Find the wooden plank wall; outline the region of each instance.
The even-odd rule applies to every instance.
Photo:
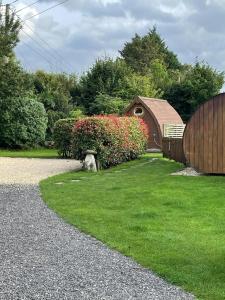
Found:
[[[163,156],[167,158],[172,159],[178,162],[180,162],[184,164],[186,163],[186,160],[183,149],[183,139],[181,138],[165,138],[167,137],[163,138],[162,145]]]
[[[184,153],[188,164],[193,167],[197,170],[204,173],[225,174],[225,95],[224,93],[217,96],[200,106],[198,110],[194,114],[188,123],[185,130],[184,135],[184,139],[183,143],[184,149]]]

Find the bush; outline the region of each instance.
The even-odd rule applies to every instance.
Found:
[[[127,107],[129,103],[128,102],[123,100],[120,98],[116,97],[112,97],[106,94],[100,94],[96,96],[93,102],[90,106],[90,110],[91,114],[105,114],[109,115],[110,114],[114,114],[121,115],[126,107]]]
[[[53,138],[54,140],[55,146],[58,150],[59,155],[65,158],[70,158],[72,154],[71,151],[72,131],[73,128],[76,120],[75,118],[68,118],[66,119],[61,119],[56,122],[54,126]]]
[[[74,158],[81,160],[85,159],[85,150],[95,150],[97,153],[97,158],[102,168],[107,168],[121,163],[130,160],[134,159],[144,152],[147,140],[147,133],[146,126],[142,120],[135,117],[126,117],[104,116],[98,116],[94,117],[88,117],[80,120],[75,124],[73,132],[73,139],[72,150]]]
[[[47,126],[47,116],[43,104],[39,103],[36,99],[24,98],[19,97],[13,98],[0,99],[0,112],[1,110],[0,119],[0,146],[14,148],[20,148],[33,147],[40,144],[44,142],[45,138],[45,134]]]

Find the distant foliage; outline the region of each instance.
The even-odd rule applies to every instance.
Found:
[[[72,94],[77,84],[77,80],[76,76],[72,75],[48,73],[43,71],[38,71],[33,75],[34,92],[40,102],[43,103],[48,115],[48,123],[46,135],[49,140],[52,140],[53,129],[55,122],[60,119],[69,117],[69,113],[73,108]]]
[[[181,65],[177,58],[176,54],[169,50],[168,49],[165,43],[158,33],[155,26],[145,35],[140,37],[137,33],[134,38],[132,38],[131,42],[126,42],[124,48],[120,52],[121,56],[123,57],[125,61],[134,71],[143,75],[148,75],[151,69],[151,65],[153,61],[158,60],[162,62],[168,69],[180,69]]]
[[[45,134],[47,126],[47,116],[43,104],[39,103],[36,99],[26,98],[22,98],[18,97],[16,98],[8,98],[4,100],[0,99],[0,146],[5,147],[16,148],[20,148],[33,147],[44,142],[45,138]]]
[[[27,96],[32,95],[32,79],[30,75],[24,71],[20,64],[16,61],[14,57],[11,57],[8,63],[6,64],[3,63],[1,57],[0,60],[0,99],[4,100],[8,98],[23,97]]]
[[[85,115],[84,108],[80,107],[78,107],[74,108],[74,109],[70,111],[69,116],[69,118],[73,118],[77,119],[85,117]]]
[[[54,126],[53,136],[54,144],[55,148],[58,150],[59,156],[63,157],[64,158],[69,158],[72,156],[71,147],[73,134],[72,136],[72,130],[75,124],[76,120],[75,118],[68,118],[66,119],[61,119],[56,122]]]
[[[98,114],[104,114],[108,115],[113,114],[121,115],[128,104],[130,102],[125,101],[118,97],[112,97],[106,94],[99,94],[95,99],[93,103],[90,104],[90,110],[91,114],[97,115]]]
[[[76,124],[73,131],[73,143],[72,150],[74,158],[81,160],[85,159],[85,150],[95,150],[97,153],[97,158],[102,168],[107,168],[136,158],[144,152],[147,141],[147,133],[146,126],[142,120],[138,118],[132,117],[99,116],[94,117],[89,117],[79,120]]]
[[[224,72],[219,72],[211,67],[207,64],[198,62],[193,66],[189,66],[184,67],[180,82],[174,82],[165,92],[165,97],[174,107],[180,114],[185,121],[189,119],[198,106],[212,97],[219,93],[224,83]]]
[[[143,76],[134,72],[131,67],[126,64],[124,60],[120,59],[112,60],[114,59],[107,58],[103,59],[98,59],[95,64],[91,67],[89,71],[81,77],[80,82],[80,94],[77,98],[77,104],[84,106],[88,114],[92,114],[93,106],[96,113],[100,114],[104,109],[104,105],[101,107],[99,104],[99,95],[108,95],[112,100],[116,98],[120,98],[124,101],[131,101],[135,96],[139,95],[153,97],[158,95],[158,89],[156,88],[152,79],[150,76]],[[107,101],[110,99],[108,97]]]
[[[19,19],[16,15],[16,14],[12,9],[11,11],[10,5],[6,4],[3,9],[2,3],[0,2],[1,9],[0,16],[0,57],[7,56],[11,56],[13,51],[13,49],[17,44],[19,41],[19,32],[22,27]]]

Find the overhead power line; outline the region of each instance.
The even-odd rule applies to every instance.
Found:
[[[55,68],[56,70],[61,68],[61,71],[66,73],[67,72],[63,71],[62,67],[59,68],[60,65],[63,65],[65,62],[65,69],[70,70],[71,74],[72,73],[74,72],[69,63],[67,63],[62,55],[61,55],[53,48],[51,46],[48,42],[41,38],[39,34],[32,29],[28,24],[24,23],[23,25],[22,23],[22,32],[32,40],[36,43],[43,52],[45,52],[47,53],[43,55],[43,54],[40,55],[40,51],[35,51],[36,54],[39,54],[43,59],[46,55],[46,54],[51,58],[45,58],[45,60],[49,63],[50,63],[50,59],[54,59],[56,63],[55,62],[55,66],[59,66]],[[34,34],[34,37],[30,35],[30,34],[23,30],[25,26]],[[21,21],[23,21],[22,20],[19,15],[15,12],[16,17]],[[40,41],[44,44],[48,46],[49,49],[46,49],[40,42]],[[36,37],[40,38],[38,39],[40,40],[36,40]],[[52,60],[51,65],[53,65],[53,61]],[[33,50],[32,46],[31,48],[30,46],[31,50]],[[13,13],[12,7],[11,10]],[[28,47],[28,43],[26,46]]]
[[[20,0],[15,0],[12,2],[5,5],[10,5],[15,3],[19,1]]]
[[[54,66],[50,60],[46,59],[46,57],[44,56],[38,51],[34,48],[30,46],[30,45],[24,42],[24,45],[40,56],[48,63],[52,71]]]
[[[46,9],[36,14],[35,14],[28,18],[22,21],[25,22],[33,18],[46,12],[52,9],[65,3],[69,1],[70,0],[65,0],[61,2]]]
[[[20,9],[15,12],[16,13],[20,12],[34,5],[40,1],[38,0]]]
[[[5,6],[13,4],[19,1],[20,0],[16,0],[10,3],[2,4],[2,1],[0,1],[0,6]]]
[[[59,61],[63,64],[65,64],[66,68],[70,70],[71,73],[73,73],[73,70],[70,65],[60,53],[55,49],[45,40],[36,32],[27,24],[24,24],[24,26],[26,26],[30,31],[34,33],[35,37],[37,38],[44,44],[48,47],[50,52],[52,53],[50,54],[53,54],[56,60],[61,60]],[[32,39],[34,40],[33,36]]]
[[[9,4],[10,5],[15,3],[19,1],[20,0],[15,0],[12,2],[7,4]]]

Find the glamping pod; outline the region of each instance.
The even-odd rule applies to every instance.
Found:
[[[193,115],[188,123],[184,132],[183,145],[185,155],[187,163],[198,171],[204,173],[221,174],[225,174],[225,94],[224,93],[214,97],[210,100],[201,105]]]
[[[176,111],[166,100],[137,96],[131,104],[127,108],[125,112],[126,115],[139,117],[143,119],[147,125],[149,134],[148,141],[148,149],[162,149],[162,141],[164,134],[164,126],[169,124],[174,125],[183,125],[183,121],[179,115]]]

